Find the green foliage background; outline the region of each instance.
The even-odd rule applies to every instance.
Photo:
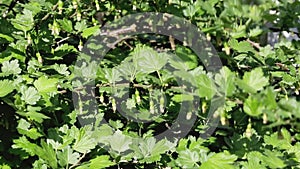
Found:
[[[298,35],[292,28],[299,28],[300,2],[296,0],[273,1],[269,0],[174,0],[134,1],[116,0],[109,1],[101,0],[75,0],[71,1],[43,0],[21,1],[0,1],[0,62],[1,66],[0,83],[0,168],[34,168],[38,169],[53,168],[145,168],[188,168],[215,169],[300,168],[300,134],[299,67],[300,61],[299,42],[295,40],[291,41],[282,36],[283,31]],[[217,74],[213,76],[205,71],[202,64],[191,50],[182,43],[175,41],[176,49],[171,48],[169,38],[164,36],[140,36],[122,41],[106,55],[100,66],[92,65],[75,66],[75,62],[84,43],[106,23],[130,14],[140,12],[155,12],[168,13],[184,18],[199,27],[216,49],[224,65]],[[76,80],[78,74],[85,78],[96,78],[96,96],[99,101],[99,113],[95,116],[100,120],[104,118],[108,120],[110,125],[103,125],[92,131],[89,126],[81,127],[76,117],[84,112],[73,108],[72,91],[83,93],[87,89],[81,88],[84,84]],[[171,125],[178,112],[181,102],[196,99],[200,99],[199,107],[193,110],[197,117],[197,121],[186,138],[182,138],[177,142],[165,139],[155,140],[152,136],[160,132],[166,126]],[[140,114],[132,114],[136,119],[147,120],[157,116],[152,124],[137,123],[124,119],[116,110],[116,101],[112,96],[113,92],[111,86],[118,82],[121,76],[120,71],[125,72],[131,83],[132,96],[123,105],[129,113],[132,108],[142,110]],[[213,94],[220,94],[226,97],[224,106],[218,109],[215,118],[220,117],[220,123],[212,136],[205,140],[199,137],[202,130],[207,127],[205,121]],[[176,90],[177,85],[170,72],[162,67],[167,64],[172,64],[170,52],[179,56],[185,61],[178,71],[184,80],[196,86],[197,90],[185,95]],[[278,41],[273,45],[268,44],[271,32],[279,32]],[[131,70],[130,59],[136,59],[142,71]],[[88,101],[80,100],[81,106],[88,106]],[[145,138],[137,142],[132,139],[139,136]],[[95,77],[91,77],[91,70],[97,70]],[[104,148],[97,144],[103,142]],[[187,112],[186,119],[191,115]]]

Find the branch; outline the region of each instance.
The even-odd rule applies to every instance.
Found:
[[[69,169],[71,169],[79,165],[81,160],[85,157],[86,153],[86,151],[78,160],[76,163],[69,167]]]
[[[6,18],[7,14],[11,11],[13,11],[15,14],[15,11],[13,9],[18,2],[18,0],[15,0],[11,1],[11,2],[9,6],[4,4],[0,4],[9,8],[4,12],[2,16],[4,17],[2,18]]]
[[[124,40],[132,38],[133,37],[127,36],[125,36],[125,37],[117,39],[114,43],[108,43],[107,46],[112,49],[116,48],[115,47],[118,43],[123,41]]]
[[[169,39],[172,51],[173,49],[174,51],[176,47],[174,39],[172,36],[169,36]]]
[[[56,42],[59,47],[59,45],[60,43],[64,41],[69,39],[71,37],[67,37],[60,40],[61,41]]]
[[[41,20],[43,21],[47,19],[48,19],[48,18],[50,15],[50,13],[46,13],[48,14],[44,16]],[[58,8],[58,3],[52,7],[52,11],[56,10],[57,6]]]
[[[248,41],[251,45],[259,50],[261,48],[259,44],[260,43],[256,43],[252,41],[249,39],[247,39],[247,43]]]
[[[132,32],[136,31],[136,25],[134,24],[132,25],[131,26],[127,28],[123,28],[115,30],[110,31],[110,30],[107,31],[100,34],[100,35],[109,36],[118,36],[118,35],[130,32]]]

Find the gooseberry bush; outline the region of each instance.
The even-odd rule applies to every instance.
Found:
[[[300,58],[298,37],[300,2],[296,0],[275,1],[271,0],[149,0],[139,1],[111,0],[74,0],[70,1],[54,0],[0,0],[0,118],[0,168],[34,168],[38,169],[57,168],[75,169],[124,168],[175,168],[226,169],[300,168],[300,104],[299,97],[300,83],[299,70]],[[188,40],[179,40],[163,34],[143,33],[129,37],[125,36],[113,43],[107,44],[110,49],[99,61],[84,53],[85,49],[101,49],[103,41],[94,44],[91,38],[102,34],[106,24],[117,23],[125,16],[147,12],[161,13],[184,19],[185,23],[194,25],[202,32],[204,44],[211,44],[210,48],[201,48],[207,60],[197,56],[196,52],[189,46]],[[160,134],[171,130],[172,137],[155,137]],[[126,27],[106,32],[127,32]],[[151,22],[146,24],[159,27],[159,23]],[[181,135],[184,129],[188,129],[187,134]],[[134,31],[136,27],[130,27],[130,31]],[[216,65],[218,59],[222,65]],[[174,27],[184,26],[174,24]]]

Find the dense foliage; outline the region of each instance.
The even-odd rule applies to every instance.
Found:
[[[55,168],[79,169],[88,168],[178,168],[227,169],[300,168],[300,82],[299,71],[300,57],[299,50],[300,44],[297,40],[300,15],[300,2],[296,0],[275,1],[271,0],[156,0],[152,1],[98,0],[74,0],[70,1],[44,0],[0,0],[0,69],[0,168],[34,168],[38,169]],[[79,54],[87,40],[98,32],[104,25],[128,15],[141,12],[153,12],[168,13],[185,19],[189,23],[196,25],[215,48],[223,64],[214,74],[208,71],[196,54],[184,43],[163,35],[153,34],[143,34],[123,39],[110,50],[99,64],[95,62],[84,63],[92,58]],[[195,120],[186,137],[175,139],[156,139],[154,136],[169,129],[181,111],[180,119]],[[92,127],[79,122],[78,117],[88,113],[90,104],[89,96],[80,97],[89,93],[91,88],[95,91],[94,96],[97,101],[97,113],[93,115],[96,125],[103,119],[109,123]],[[219,104],[212,117],[209,110],[216,105],[215,96],[222,96],[224,104]],[[213,133],[206,138],[202,137],[203,131],[210,127],[216,127]],[[209,118],[218,120],[217,126],[210,126]],[[182,87],[193,86],[182,93]],[[91,79],[95,82],[95,86],[89,86]],[[185,109],[181,108],[190,103],[194,103]],[[181,61],[173,60],[175,54]],[[180,125],[174,133],[180,133]],[[128,99],[121,99],[127,93]],[[81,65],[76,64],[78,60],[82,61]],[[178,79],[185,85],[181,86]]]

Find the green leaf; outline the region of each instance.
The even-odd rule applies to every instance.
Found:
[[[47,143],[46,142],[42,140],[41,142],[41,146],[43,147],[39,147],[36,152],[36,153],[40,158],[46,160],[44,161],[48,161],[47,162],[51,168],[57,168],[57,162],[56,153],[51,144]]]
[[[152,49],[152,48],[145,46],[137,46],[134,51],[133,53],[134,61],[135,62],[137,63],[137,69],[141,71],[148,74],[153,72],[158,71],[167,63],[167,59],[168,55],[163,53],[159,53]]]
[[[191,50],[186,47],[182,46],[178,46],[175,51],[176,55],[172,57],[176,57],[180,58],[176,60],[176,61],[181,63],[182,61],[185,65],[185,66],[188,70],[196,68],[198,65],[198,56],[193,53],[192,50]]]
[[[37,89],[39,93],[43,94],[52,92],[56,92],[57,91],[57,87],[58,79],[54,78],[50,78],[48,79],[47,77],[43,76],[39,77],[34,83],[34,85]]]
[[[71,73],[68,71],[68,67],[64,64],[55,64],[54,66],[53,64],[53,69],[59,73],[59,74],[67,76]]]
[[[33,111],[27,110],[30,112],[16,112],[19,114],[26,117],[39,123],[42,123],[44,119],[50,119],[49,117],[41,113],[40,113]]]
[[[221,153],[214,154],[207,159],[207,161],[203,162],[200,167],[199,169],[233,169],[235,168],[233,164],[237,159],[237,156],[233,155],[231,155],[228,153],[221,152]]]
[[[90,164],[89,168],[92,169],[97,169],[106,168],[114,165],[116,164],[108,159],[111,158],[107,155],[100,155],[102,156],[98,156],[95,158],[90,160]]]
[[[211,99],[214,95],[216,91],[215,88],[215,86],[212,80],[205,74],[201,74],[197,76],[196,75],[195,80],[196,81],[198,88],[199,96],[202,97],[206,97],[207,99]]]
[[[86,128],[82,128],[77,132],[76,133],[75,138],[76,138],[75,142],[73,146],[73,149],[81,153],[85,153],[89,151],[94,148],[97,144],[97,143],[94,138],[91,137],[91,133],[88,131],[86,131]]]
[[[156,141],[156,139],[152,137],[148,138],[144,140],[139,141],[139,150],[142,154],[143,159],[144,158],[151,155],[151,153],[155,145]]]
[[[243,106],[244,111],[249,115],[252,116],[258,116],[263,113],[264,108],[262,103],[262,99],[261,101],[260,98],[252,96],[251,94],[246,100]]]
[[[195,13],[203,14],[204,12],[201,8],[201,6],[196,2],[197,3],[189,4],[184,10],[183,8],[183,12],[184,16],[191,18],[195,16],[197,14]]]
[[[129,145],[133,143],[132,142],[131,138],[123,134],[122,133],[120,130],[118,130],[113,134],[114,135],[110,137],[108,141],[110,146],[111,146],[112,150],[113,150],[119,153],[119,155],[122,151],[123,152],[127,150],[129,150]]]
[[[44,163],[46,163],[43,159],[39,159],[37,160],[32,164],[33,168],[34,169],[47,169],[50,167],[46,164]]]
[[[100,30],[99,26],[98,25],[96,26],[92,26],[94,27],[87,28],[83,30],[82,35],[83,38],[87,38],[92,35],[96,33],[96,32]]]
[[[232,96],[234,94],[235,88],[236,88],[234,83],[235,81],[235,75],[229,68],[225,67],[223,67],[220,72],[220,73],[216,75],[215,79],[217,84],[219,85],[218,90],[223,93],[227,96]]]
[[[288,112],[293,114],[295,117],[299,118],[300,116],[300,111],[299,106],[300,108],[300,102],[296,100],[297,99],[292,97],[287,100],[288,99],[283,99],[283,98],[280,100],[278,106],[279,104],[280,109],[281,109]]]
[[[38,93],[38,92],[35,88],[31,86],[28,88],[25,86],[21,86],[20,90],[22,95],[21,98],[24,101],[28,104],[32,105],[36,104],[37,100],[38,102],[41,97]]]
[[[263,162],[267,164],[270,168],[274,169],[281,168],[285,168],[286,166],[285,162],[281,159],[282,153],[279,152],[275,150],[271,151],[267,149],[266,149],[264,153],[265,156],[263,156]]]
[[[36,150],[40,147],[38,146],[37,145],[30,142],[29,142],[25,136],[21,136],[23,137],[19,137],[18,139],[14,139],[13,142],[12,148],[17,149],[21,149],[23,150],[32,156],[36,154]]]
[[[10,93],[15,89],[12,81],[10,81],[6,79],[5,80],[1,80],[0,83],[0,97],[3,97]]]
[[[82,77],[89,80],[90,79],[94,79],[98,76],[96,76],[97,66],[98,66],[96,62],[94,61],[93,61],[89,63],[83,62],[84,63],[80,66],[82,67],[77,67],[77,65],[74,69],[75,75],[81,77]]]
[[[42,134],[38,132],[36,128],[33,128],[29,129],[31,125],[30,123],[23,119],[20,119],[18,122],[18,124],[17,129],[20,134],[23,134],[29,137],[34,140],[42,136]]]
[[[70,53],[71,52],[77,52],[77,49],[73,46],[66,44],[62,44],[64,45],[61,45],[56,48],[55,47],[55,52],[64,52],[65,54],[60,55],[63,56]]]
[[[267,107],[271,109],[275,109],[277,108],[276,97],[276,93],[272,87],[269,87],[264,91],[265,95],[264,101],[266,106]]]
[[[195,168],[195,167],[200,165],[196,164],[200,161],[200,157],[198,152],[193,150],[193,151],[189,149],[186,150],[182,151],[179,151],[178,154],[178,158],[176,159],[176,163],[183,168]]]
[[[155,144],[155,145],[151,150],[151,155],[153,156],[162,154],[166,152],[167,151],[171,151],[175,146],[176,145],[166,139],[163,139],[161,140]]]
[[[127,109],[131,109],[136,107],[136,104],[135,99],[127,99],[126,104]]]
[[[124,125],[120,120],[116,120],[116,121],[113,120],[109,120],[109,125],[116,129],[119,129],[123,127]]]
[[[151,137],[149,138],[142,139],[137,142],[139,143],[138,147],[137,147],[133,145],[132,147],[135,152],[135,157],[141,162],[152,163],[160,160],[161,158],[161,154],[165,153],[167,151],[171,151],[175,146],[176,145],[170,142],[166,139],[163,139],[158,142],[155,141],[157,140],[153,137]]]
[[[8,41],[9,42],[13,42],[14,40],[14,38],[8,35],[7,35],[0,33],[0,38],[2,38]]]
[[[238,52],[242,53],[245,52],[255,52],[254,48],[253,48],[249,42],[245,41],[239,42],[235,39],[231,39],[228,43],[230,47],[237,51]]]
[[[262,164],[261,163],[263,155],[259,152],[255,151],[253,151],[247,154],[247,159],[248,161],[247,162],[243,162],[241,163],[243,167],[243,169],[266,169],[266,167]]]
[[[76,22],[75,27],[74,26],[75,30],[77,30],[79,32],[81,32],[85,29],[87,28],[87,24],[85,20],[84,20],[80,22]]]
[[[193,101],[194,97],[193,95],[185,94],[176,94],[172,97],[171,101],[172,100],[176,102],[180,103],[184,101]]]
[[[175,55],[169,54],[172,55],[168,58],[170,58],[168,61],[172,67],[178,70],[182,70],[187,71],[189,69],[182,59],[181,59]]]
[[[58,164],[59,162],[60,166],[67,166],[69,164],[76,164],[78,162],[80,155],[80,154],[76,152],[72,152],[74,151],[69,147],[71,146],[67,146],[61,151],[57,152]]]
[[[246,91],[247,92],[252,93],[256,93],[256,92],[261,90],[266,86],[269,84],[268,78],[264,77],[264,76],[263,72],[261,68],[258,68],[254,69],[250,72],[246,72],[243,77],[243,80],[238,80],[237,82],[240,88]]]
[[[255,37],[261,34],[262,32],[263,34],[263,30],[258,27],[255,28],[250,30],[249,35],[249,37]]]
[[[231,37],[238,39],[237,38],[245,37],[247,35],[246,32],[246,26],[244,25],[234,25],[234,30],[231,32],[230,33]]]
[[[113,84],[117,82],[122,80],[120,72],[116,69],[118,68],[114,68],[110,69],[104,69],[105,74],[105,78],[107,79],[109,83]]]
[[[295,115],[300,112],[299,105],[300,105],[295,98],[289,98],[288,100],[286,99],[281,99],[278,104],[281,109],[286,111],[294,113]]]
[[[37,2],[31,1],[33,2],[28,3],[24,5],[23,5],[25,9],[27,9],[32,12],[33,16],[35,16],[37,14],[42,10],[42,5],[41,7],[42,3],[41,2]],[[45,1],[44,2],[45,4]]]
[[[202,7],[207,13],[211,15],[215,15],[216,13],[216,8],[214,7],[215,5],[218,1],[214,0],[209,0],[211,1],[206,1],[204,2]]]
[[[71,21],[65,18],[64,19],[60,19],[56,20],[60,25],[62,29],[70,33],[71,32],[73,31],[73,26]]]
[[[31,11],[27,9],[25,9],[24,8],[22,16],[21,14],[17,14],[15,19],[10,20],[13,22],[11,22],[13,26],[17,29],[22,30],[24,32],[26,32],[32,29],[34,25],[34,20],[33,15]]]
[[[120,65],[116,67],[120,74],[127,80],[133,81],[134,80],[137,73],[138,73],[136,65],[133,64],[132,60],[126,59],[123,61],[122,61]]]
[[[3,169],[11,169],[11,167],[5,164],[1,165],[0,164],[0,168]]]
[[[282,73],[282,83],[284,83],[288,85],[293,85],[296,81],[297,83],[297,79],[294,77],[288,74],[284,73],[283,75]]]
[[[290,142],[291,142],[290,133],[286,132],[288,131],[285,129],[283,129],[284,134],[285,133],[287,133],[289,134],[285,134],[286,136],[287,137],[279,138],[279,133],[277,132],[274,133],[269,136],[267,135],[264,136],[264,140],[267,145],[270,145],[274,147],[275,148],[284,149],[282,150],[287,150],[291,148],[292,146]],[[281,135],[283,135],[282,133]]]
[[[119,126],[123,124],[122,123],[117,121],[116,120],[116,124],[113,124],[112,120],[109,121],[110,125],[106,124],[101,125],[98,129],[97,127],[95,131],[93,134],[94,134],[93,137],[100,143],[106,144],[108,143],[107,138],[109,138],[112,134],[113,136],[113,128],[111,127],[119,128],[117,127],[121,127]],[[112,126],[112,127],[110,126],[111,124]]]
[[[13,60],[9,61],[4,61],[2,64],[1,70],[4,76],[5,76],[12,75],[10,74],[16,75],[21,73],[21,68],[20,70],[18,60]]]

